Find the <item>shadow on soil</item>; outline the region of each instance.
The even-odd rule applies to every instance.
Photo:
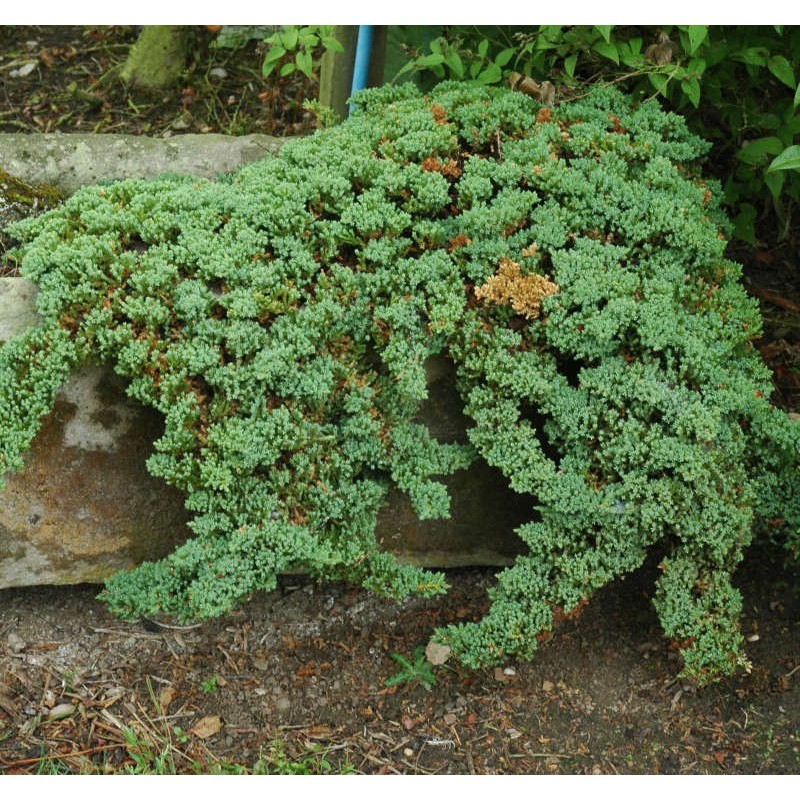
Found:
[[[800,772],[800,597],[797,567],[784,569],[778,553],[753,550],[740,571],[745,608],[742,620],[752,671],[700,690],[678,680],[679,658],[664,640],[648,598],[655,573],[647,567],[597,593],[580,618],[562,624],[533,660],[470,673],[447,665],[437,668],[433,690],[413,678],[388,688],[384,682],[399,671],[393,653],[410,659],[436,625],[472,617],[486,608],[485,590],[493,581],[492,569],[465,569],[448,572],[452,587],[446,598],[391,603],[339,584],[316,584],[303,578],[285,578],[277,591],[257,595],[237,613],[194,627],[164,627],[151,623],[126,624],[114,618],[95,599],[98,586],[50,587],[0,591],[0,772],[114,772],[149,764],[154,771],[241,770],[389,773],[486,774],[593,773],[790,774]]]

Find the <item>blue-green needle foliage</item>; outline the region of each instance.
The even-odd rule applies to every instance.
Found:
[[[442,477],[480,457],[501,470],[514,490],[530,497],[531,519],[517,531],[530,550],[499,576],[485,618],[435,632],[467,666],[531,655],[559,618],[579,610],[594,590],[640,566],[654,545],[664,554],[654,600],[666,634],[682,649],[686,674],[708,682],[745,664],[738,622],[741,601],[730,579],[754,533],[768,531],[798,553],[798,429],[769,403],[770,376],[751,345],[761,330],[757,308],[740,286],[740,267],[724,258],[726,223],[718,208],[718,188],[701,181],[697,166],[708,147],[652,102],[635,107],[611,90],[548,110],[520,93],[444,83],[426,97],[408,85],[362,92],[350,121],[287,146],[276,156],[211,182],[182,178],[122,182],[81,190],[60,208],[15,226],[23,274],[40,286],[41,327],[4,347],[0,359],[0,468],[14,468],[71,367],[98,358],[129,379],[130,396],[161,411],[167,424],[147,468],[185,493],[194,536],[167,558],[112,577],[102,596],[113,611],[129,619],[162,611],[193,619],[220,615],[258,589],[272,588],[278,571],[301,568],[321,577],[347,579],[391,597],[446,591],[443,575],[400,565],[375,541],[376,516],[392,485],[407,493],[422,520],[449,514]],[[426,395],[425,360],[439,354],[453,359],[470,428],[468,445],[439,444],[416,419]]]

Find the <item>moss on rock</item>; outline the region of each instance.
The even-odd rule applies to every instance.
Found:
[[[32,186],[6,172],[0,167],[0,261],[1,263],[11,243],[4,229],[13,223],[32,215],[53,207],[63,200],[63,196],[56,188],[38,185]]]

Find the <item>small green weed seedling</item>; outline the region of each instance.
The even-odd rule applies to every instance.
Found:
[[[431,665],[427,660],[422,646],[418,646],[415,650],[413,656],[413,663],[400,653],[391,653],[390,657],[401,666],[401,671],[386,680],[384,685],[388,687],[405,684],[420,684],[427,690],[431,690],[436,683],[436,678]]]
[[[263,753],[253,768],[252,775],[309,775],[352,774],[354,770],[348,759],[337,769],[328,759],[329,748],[325,748],[318,745],[311,745],[298,758],[293,758],[287,755],[284,744],[279,738],[270,745],[268,753]]]

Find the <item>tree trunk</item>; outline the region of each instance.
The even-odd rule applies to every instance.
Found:
[[[188,48],[188,28],[184,26],[144,26],[122,67],[120,74],[124,81],[132,86],[156,89],[168,86],[176,82],[185,67]]]

